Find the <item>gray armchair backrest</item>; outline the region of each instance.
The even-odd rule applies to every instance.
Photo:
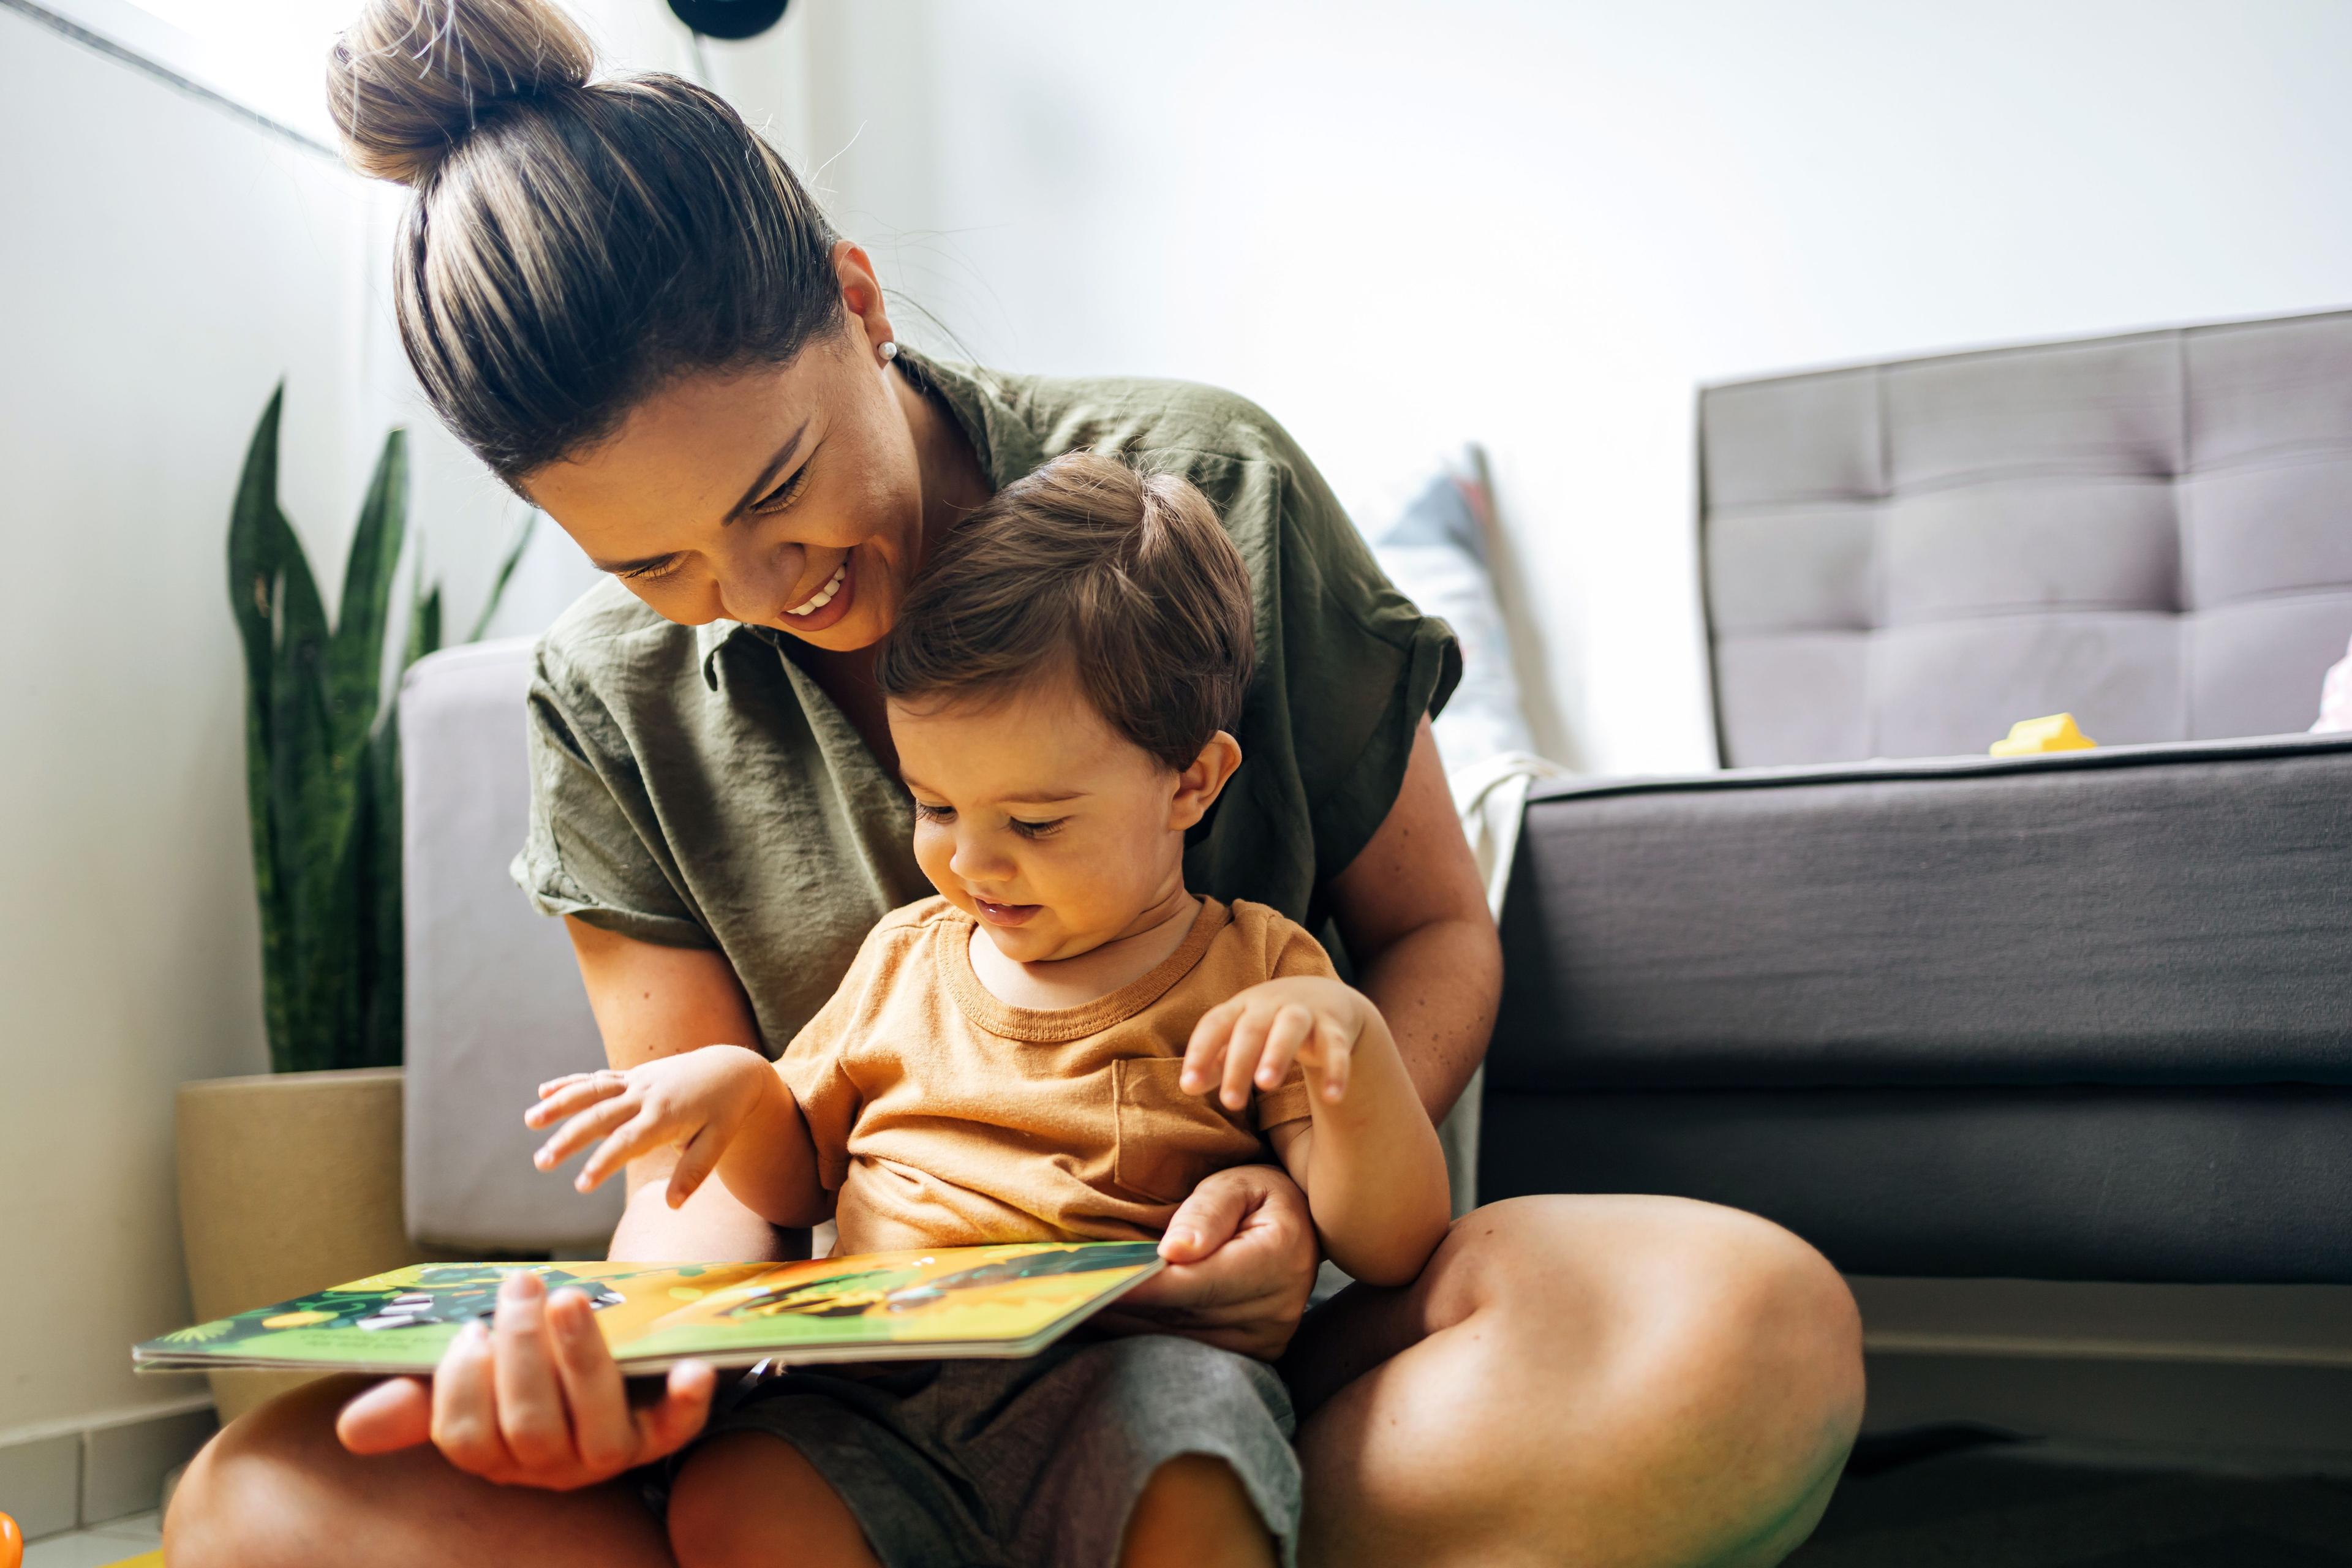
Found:
[[[618,1181],[583,1199],[562,1175],[536,1172],[529,1157],[542,1136],[522,1127],[520,1117],[541,1080],[604,1065],[601,1042],[562,922],[536,914],[506,871],[527,830],[530,787],[524,708],[531,673],[531,638],[458,647],[418,661],[404,679],[399,712],[403,763],[405,964],[404,1184],[407,1229],[414,1239],[473,1253],[539,1249],[561,1257],[600,1257],[621,1208]]]
[[[1729,767],[1980,752],[2015,721],[2067,710],[2103,743],[2281,734],[2313,723],[2324,673],[2352,639],[2352,311],[1916,359],[1716,386],[1700,395],[1700,524],[1721,759]]]

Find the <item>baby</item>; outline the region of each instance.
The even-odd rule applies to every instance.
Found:
[[[1338,977],[1314,937],[1271,908],[1195,896],[1184,885],[1184,844],[1243,763],[1234,734],[1255,658],[1249,572],[1204,498],[1186,482],[1078,452],[1007,487],[949,536],[917,580],[875,667],[914,816],[913,850],[939,895],[891,913],[870,934],[836,993],[772,1065],[754,1050],[722,1045],[545,1086],[530,1125],[572,1118],[536,1157],[545,1169],[604,1136],[576,1182],[584,1190],[662,1146],[683,1146],[667,1195],[678,1205],[714,1172],[742,1204],[780,1226],[837,1220],[842,1252],[1012,1241],[1160,1237],[1192,1188],[1213,1170],[1276,1157],[1303,1189],[1324,1251],[1357,1279],[1394,1286],[1414,1279],[1447,1226],[1448,1194],[1438,1141],[1381,1013]],[[1290,1561],[1299,1506],[1283,1386],[1263,1364],[1181,1338],[1077,1336],[1029,1361],[898,1363],[788,1373],[754,1384],[713,1419],[713,1433],[756,1432],[790,1443],[843,1498],[882,1563],[1111,1564],[1163,1510],[1135,1509],[1155,1471],[1183,1456],[1221,1459],[1234,1562]]]

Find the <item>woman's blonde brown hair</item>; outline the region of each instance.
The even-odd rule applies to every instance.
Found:
[[[448,426],[509,483],[610,435],[646,392],[680,373],[785,363],[843,317],[831,254],[837,237],[787,164],[714,92],[661,73],[597,80],[593,48],[582,30],[549,0],[367,0],[330,56],[327,95],[350,162],[362,173],[408,184],[414,192],[397,239],[393,289],[404,345],[430,400]]]
[[[912,583],[896,625],[878,650],[875,678],[885,695],[903,701],[993,694],[1055,673],[1068,675],[1112,729],[1173,770],[1188,769],[1218,730],[1237,731],[1255,656],[1249,569],[1204,495],[1180,476],[1144,474],[1110,457],[1082,451],[1063,455],[1003,489],[950,533]]]

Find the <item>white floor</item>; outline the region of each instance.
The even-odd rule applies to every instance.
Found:
[[[134,1515],[74,1532],[47,1537],[26,1545],[23,1568],[101,1568],[160,1548],[161,1513]]]

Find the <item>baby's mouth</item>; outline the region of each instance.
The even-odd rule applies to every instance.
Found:
[[[976,909],[983,920],[993,925],[1011,927],[1025,923],[1042,910],[1043,905],[1001,903],[975,897],[973,900]]]
[[[786,611],[786,615],[796,617],[803,617],[812,615],[830,603],[838,593],[845,583],[848,568],[848,559],[845,555],[840,564],[821,588],[805,602]]]

